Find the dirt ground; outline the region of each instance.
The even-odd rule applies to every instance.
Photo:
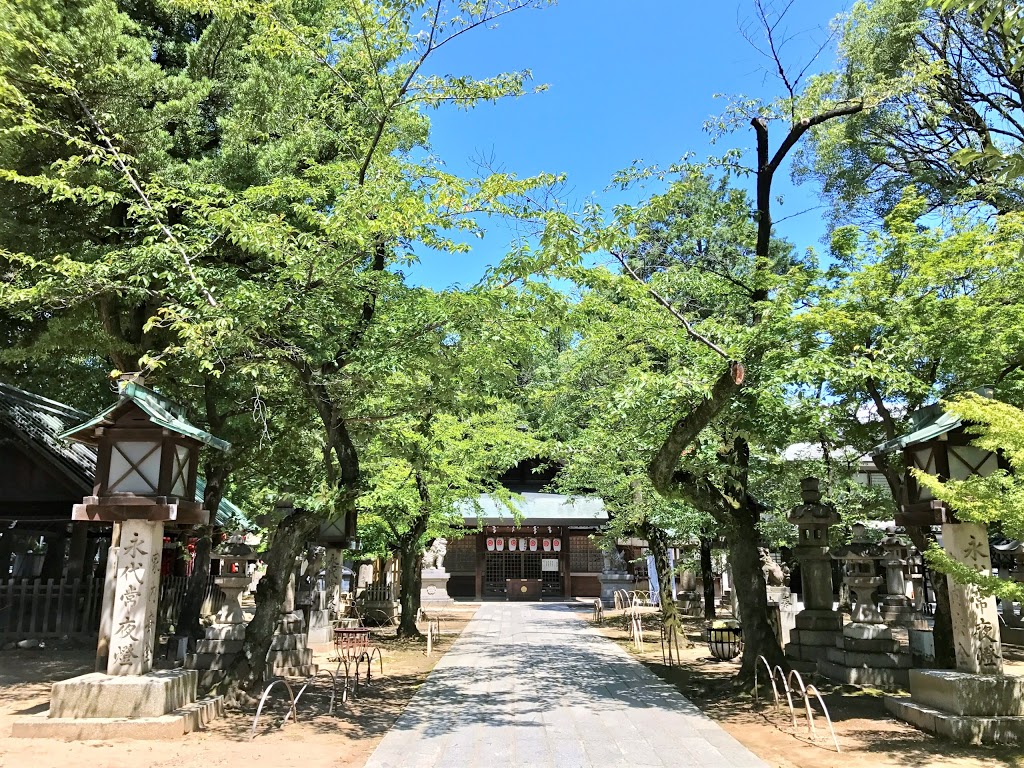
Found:
[[[805,677],[805,682],[819,688],[831,716],[842,753],[838,755],[821,713],[815,716],[817,739],[812,742],[799,708],[795,732],[786,703],[776,712],[770,687],[761,689],[761,703],[755,703],[751,695],[738,695],[731,682],[739,667],[738,661],[724,662],[712,658],[703,639],[703,619],[685,619],[685,632],[693,647],[681,647],[682,663],[672,669],[663,664],[656,615],[645,616],[645,649],[639,653],[631,642],[627,624],[620,611],[608,611],[601,631],[621,644],[659,676],[675,684],[682,693],[744,745],[771,765],[781,768],[829,768],[854,764],[869,766],[934,766],[938,768],[994,768],[1004,766],[1024,766],[1024,750],[1001,747],[962,747],[924,733],[890,716],[883,705],[883,692],[832,683],[815,675]],[[1024,658],[1013,658],[1012,667],[1024,666]]]
[[[0,768],[123,768],[218,768],[251,764],[279,768],[323,768],[331,766],[361,767],[441,656],[466,625],[477,607],[468,605],[454,607],[442,618],[442,635],[431,657],[427,658],[425,641],[398,641],[392,629],[375,631],[374,638],[383,651],[384,674],[359,689],[359,695],[328,716],[330,698],[326,675],[319,678],[321,690],[309,689],[298,706],[298,721],[279,727],[286,711],[283,690],[279,685],[261,714],[257,736],[249,738],[255,707],[229,712],[226,718],[215,720],[207,730],[172,741],[101,740],[77,742],[10,738],[11,724],[17,718],[47,710],[51,682],[92,671],[94,646],[50,641],[41,649],[0,651]],[[332,672],[337,665],[327,660],[334,653],[332,644],[314,645],[314,661]]]

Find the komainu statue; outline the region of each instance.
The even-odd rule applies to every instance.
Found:
[[[431,545],[425,552],[423,556],[422,565],[423,569],[435,569],[440,571],[444,571],[443,562],[446,554],[447,546],[447,542],[445,538],[440,537],[435,539]]]

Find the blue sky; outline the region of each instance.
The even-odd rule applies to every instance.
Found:
[[[780,84],[771,73],[771,63],[743,39],[743,27],[759,38],[752,0],[560,0],[558,5],[542,10],[524,10],[502,18],[497,29],[473,31],[439,51],[429,63],[428,73],[484,77],[511,70],[532,69],[535,82],[551,86],[546,92],[462,111],[448,106],[430,112],[432,150],[454,173],[475,174],[474,157],[487,156],[503,169],[524,177],[541,171],[568,174],[567,198],[578,205],[591,195],[606,205],[640,200],[644,191],[603,192],[613,173],[635,161],[666,166],[691,151],[700,159],[724,151],[726,144],[711,145],[702,123],[723,111],[726,100],[713,98],[715,93],[767,97],[779,94]],[[423,251],[420,264],[405,270],[413,282],[437,288],[474,283],[504,254],[513,235],[509,230],[493,222],[484,240],[474,240],[473,254],[455,256]],[[826,37],[829,20],[849,7],[846,0],[795,0],[782,26],[791,40],[783,51],[786,59],[801,68]],[[777,231],[801,248],[820,246],[824,214],[820,208],[780,223]],[[774,188],[785,200],[774,212],[775,221],[818,205],[817,192],[810,184],[796,189],[789,184],[788,167]],[[754,142],[749,129],[730,138],[733,145],[747,148]],[[811,70],[829,67],[834,55],[830,47]]]

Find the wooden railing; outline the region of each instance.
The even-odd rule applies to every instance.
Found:
[[[97,632],[102,599],[103,579],[48,580],[36,579],[18,579],[0,582],[0,638],[9,639],[91,635]]]
[[[16,579],[0,582],[0,639],[6,640],[31,638],[96,635],[99,628],[103,589],[103,579],[64,580]],[[188,577],[165,577],[161,580],[158,613],[161,629],[177,624],[188,585]],[[200,615],[216,613],[225,602],[225,595],[213,582],[211,577],[206,586]]]
[[[184,600],[188,587],[189,577],[165,577],[161,579],[160,590],[160,597],[158,611],[158,620],[162,627],[177,625]],[[216,613],[224,604],[226,598],[222,590],[214,584],[211,576],[207,582],[204,593],[204,598],[200,611],[200,615],[207,615]]]

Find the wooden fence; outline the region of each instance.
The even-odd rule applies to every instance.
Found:
[[[82,635],[91,635],[97,632],[102,601],[103,579],[48,580],[34,579],[0,581],[0,639],[12,639]]]
[[[17,579],[0,582],[0,640],[69,636],[95,636],[98,632],[102,605],[103,579],[66,580]],[[188,584],[188,577],[166,577],[161,580],[158,613],[161,629],[177,624]],[[225,594],[213,583],[212,578],[207,582],[201,611],[202,615],[216,613],[225,602]]]

